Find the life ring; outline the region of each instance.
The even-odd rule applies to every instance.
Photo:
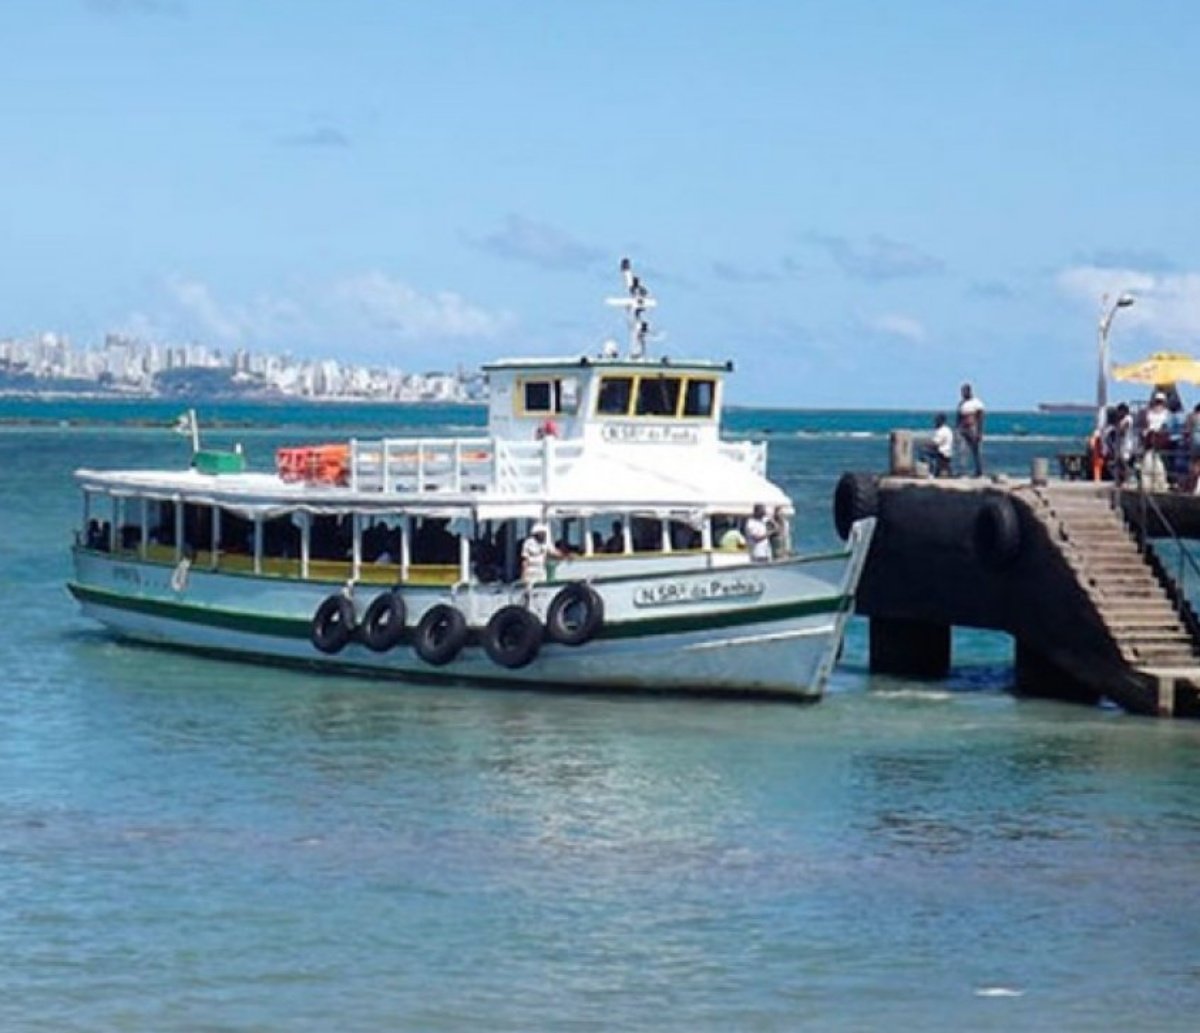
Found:
[[[318,608],[312,620],[310,635],[312,643],[319,651],[329,654],[337,654],[350,642],[355,626],[355,615],[353,605],[346,596],[339,593],[327,597]]]
[[[1005,569],[1017,559],[1021,549],[1021,533],[1019,517],[1011,500],[1003,496],[992,496],[984,501],[976,517],[974,525],[974,549],[981,563],[994,570]]]
[[[385,591],[377,596],[367,608],[359,629],[360,638],[366,646],[373,651],[383,653],[399,644],[405,633],[406,608],[402,598],[397,591]]]
[[[188,556],[183,556],[172,572],[170,580],[170,586],[173,591],[177,593],[183,592],[187,586],[190,572],[191,560]]]
[[[602,625],[604,614],[603,599],[592,587],[582,582],[572,582],[561,589],[551,602],[547,611],[546,632],[553,641],[570,646],[582,645],[593,638]]]
[[[434,666],[442,666],[452,661],[459,654],[468,636],[466,620],[459,610],[447,604],[436,604],[424,613],[418,622],[413,634],[413,647],[420,658]]]
[[[836,531],[843,540],[848,539],[854,523],[859,519],[878,515],[878,479],[874,474],[847,472],[840,477],[835,489],[833,504],[833,512]]]
[[[525,666],[535,658],[540,648],[544,633],[542,625],[530,611],[518,605],[508,605],[497,611],[489,621],[482,635],[482,641],[486,652],[495,663],[508,668],[519,668]]]

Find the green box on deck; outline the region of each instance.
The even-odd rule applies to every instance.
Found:
[[[245,455],[240,452],[235,452],[212,450],[199,450],[193,454],[192,466],[199,472],[212,475],[244,472],[246,465]]]

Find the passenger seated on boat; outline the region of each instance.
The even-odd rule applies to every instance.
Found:
[[[90,519],[86,531],[85,544],[88,549],[99,551],[106,551],[108,546],[108,537],[101,522],[96,519]]]
[[[729,526],[720,536],[718,540],[718,549],[725,551],[737,551],[744,550],[747,546],[746,537],[738,526]]]
[[[624,529],[620,520],[613,520],[611,527],[611,532],[609,538],[604,542],[603,552],[610,554],[619,554],[625,551]]]

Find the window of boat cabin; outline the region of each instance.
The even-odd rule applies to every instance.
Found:
[[[175,546],[175,503],[169,500],[149,499],[147,503],[147,515],[148,541],[150,545]]]
[[[688,378],[684,394],[682,416],[687,417],[706,418],[711,416],[714,408],[716,383],[714,379],[704,378]]]
[[[579,386],[578,378],[573,377],[523,379],[518,396],[521,408],[519,414],[529,416],[549,416],[574,413],[578,408]]]
[[[674,417],[677,413],[681,384],[680,378],[663,376],[657,377],[642,376],[638,379],[635,416]]]
[[[623,416],[628,415],[633,392],[634,377],[629,376],[605,376],[601,380],[597,404],[597,413],[603,415],[614,415]]]
[[[197,552],[210,550],[212,542],[212,517],[213,511],[211,506],[185,503],[183,507],[184,511],[184,540],[183,544],[185,555],[194,556]]]

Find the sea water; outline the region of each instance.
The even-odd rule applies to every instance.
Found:
[[[49,425],[0,428],[0,1031],[62,1031],[727,1030],[1194,1030],[1200,1019],[1200,723],[1158,721],[1011,695],[1011,645],[1002,635],[956,633],[954,672],[943,682],[911,682],[867,673],[865,627],[856,621],[826,700],[812,706],[399,685],[211,660],[118,642],[79,617],[66,592],[71,534],[81,515],[73,468],[184,463],[186,440],[126,421],[175,415],[146,403],[6,403],[0,417],[48,416]],[[742,411],[731,413],[729,430],[769,438],[771,474],[798,500],[797,540],[806,548],[831,545],[830,494],[841,470],[883,467],[889,426],[924,427],[928,415]],[[478,409],[215,407],[228,426],[207,436],[215,446],[242,442],[254,466],[267,467],[275,445],[396,429],[434,433],[480,428]],[[1078,417],[995,416],[986,455],[993,468],[1024,473],[1033,457],[1075,448]]]

